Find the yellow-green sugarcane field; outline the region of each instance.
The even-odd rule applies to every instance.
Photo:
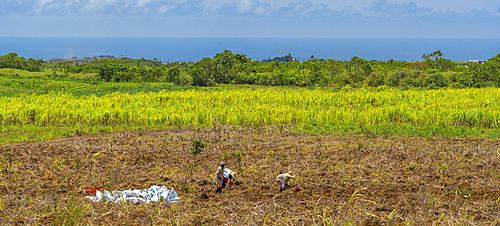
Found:
[[[286,88],[272,89],[223,89],[203,91],[197,90],[139,93],[134,94],[112,93],[97,97],[93,95],[77,96],[63,92],[38,95],[19,94],[14,97],[0,97],[0,123],[5,127],[3,132],[10,130],[21,131],[25,128],[24,134],[30,134],[30,130],[37,131],[46,127],[63,127],[72,131],[77,130],[81,133],[95,133],[90,129],[94,127],[112,128],[125,130],[136,129],[180,127],[210,127],[215,124],[248,127],[270,127],[283,126],[290,130],[298,130],[303,132],[335,134],[350,133],[364,133],[387,134],[397,136],[434,134],[453,137],[482,136],[498,137],[500,122],[500,88],[443,89],[439,90],[402,90],[383,87],[379,88],[346,90]],[[37,135],[30,135],[31,139],[38,140]],[[54,137],[61,136],[55,129]]]

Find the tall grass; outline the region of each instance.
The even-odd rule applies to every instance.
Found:
[[[216,123],[236,126],[257,127],[283,125],[293,125],[298,129],[313,130],[318,127],[324,132],[337,130],[341,133],[351,131],[380,134],[387,133],[399,133],[390,129],[413,130],[451,130],[463,135],[471,131],[486,134],[496,134],[500,126],[500,88],[481,88],[479,89],[402,91],[395,89],[360,89],[352,91],[334,91],[326,89],[277,89],[251,90],[247,89],[198,91],[194,90],[128,94],[112,93],[101,96],[75,96],[63,93],[40,95],[19,95],[10,98],[4,97],[0,98],[0,122],[4,125],[34,125],[38,127],[53,126],[74,126],[84,129],[89,126],[118,125],[181,127],[185,126],[210,127]]]

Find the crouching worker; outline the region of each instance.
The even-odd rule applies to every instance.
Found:
[[[280,185],[280,192],[285,191],[288,186],[288,182],[290,178],[295,178],[295,176],[290,170],[288,173],[284,173],[277,176],[277,178],[276,178]]]
[[[224,168],[223,173],[224,178],[223,181],[223,186],[222,186],[224,189],[229,182],[229,187],[231,188],[233,183],[236,179],[236,172],[231,170],[227,168]]]
[[[222,193],[223,183],[224,177],[223,175],[225,164],[224,162],[220,162],[219,165],[215,174],[215,181],[217,185],[216,193]]]

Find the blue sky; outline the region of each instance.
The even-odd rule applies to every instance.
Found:
[[[162,0],[158,1],[152,0],[0,0],[0,36],[9,37],[193,37],[258,37],[333,38],[500,38],[500,0],[411,0],[352,0],[348,1],[328,0],[298,0],[294,1],[268,0]]]

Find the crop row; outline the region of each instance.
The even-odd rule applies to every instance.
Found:
[[[346,123],[354,123],[362,125],[376,125],[382,123],[411,125],[416,126],[430,125],[435,126],[455,126],[496,128],[500,127],[500,88],[481,88],[480,89],[403,91],[393,89],[342,91],[336,91],[324,89],[309,90],[305,89],[229,90],[195,91],[197,90],[128,94],[112,93],[100,97],[94,96],[75,96],[63,93],[40,95],[22,95],[0,98],[0,123],[7,125],[18,125],[33,124],[41,126],[50,125],[101,125],[134,123],[132,124],[178,126],[211,126],[215,123],[242,126],[292,125],[296,124],[313,125],[336,125]]]

